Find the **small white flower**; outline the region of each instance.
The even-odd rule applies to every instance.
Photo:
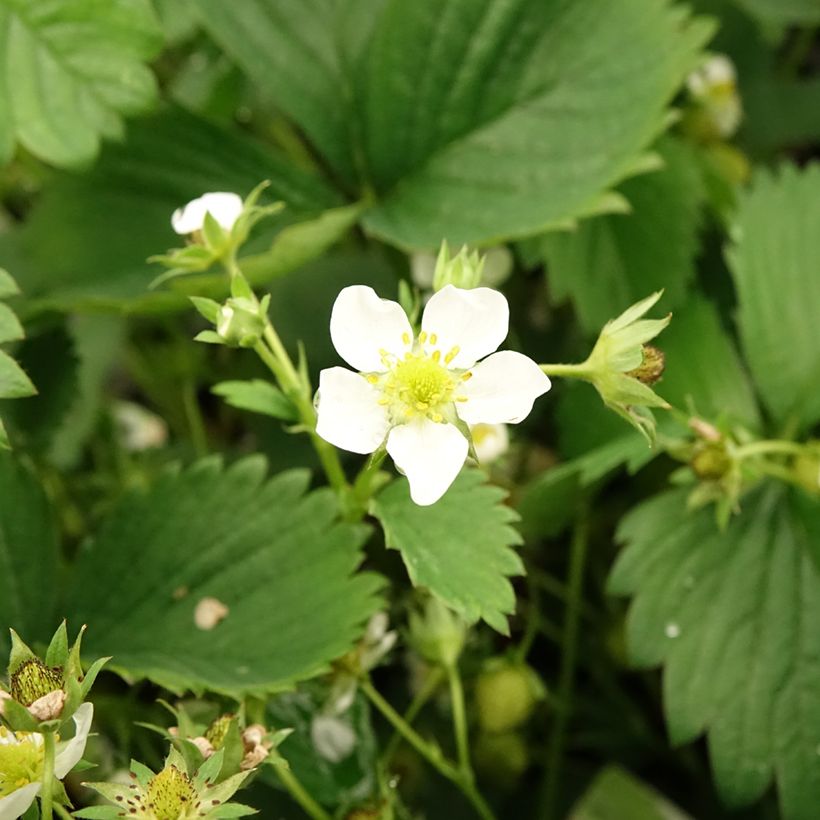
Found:
[[[311,723],[311,739],[314,747],[320,756],[332,763],[338,763],[348,757],[355,747],[357,740],[355,731],[343,718],[326,714],[319,714],[314,717]]]
[[[506,351],[494,353],[507,336],[510,310],[503,294],[485,287],[467,290],[448,285],[432,296],[425,309],[417,339],[403,309],[396,302],[380,299],[371,287],[347,286],[335,300],[330,323],[331,338],[337,351],[358,373],[339,367],[322,370],[319,380],[317,434],[342,449],[364,454],[375,452],[384,443],[395,464],[409,479],[411,498],[419,505],[432,505],[446,492],[463,465],[469,451],[465,424],[519,423],[529,414],[536,399],[550,389],[550,382],[535,362],[518,352]]]
[[[14,732],[0,725],[0,820],[11,820],[24,814],[40,792],[42,787],[44,744],[43,735],[35,732]],[[79,762],[84,751],[93,718],[93,706],[89,703],[83,703],[72,716],[75,726],[75,735],[69,741],[57,743],[54,765],[54,776],[61,781]]]
[[[741,102],[737,90],[735,67],[729,58],[721,54],[712,55],[687,77],[687,88],[693,100],[700,105],[719,136],[725,138],[731,137],[738,128],[743,114]]]
[[[475,452],[481,464],[490,464],[502,456],[509,448],[509,433],[505,424],[476,424],[471,427],[471,433]]]
[[[243,200],[239,195],[229,192],[214,192],[204,194],[174,211],[171,220],[173,230],[180,235],[187,235],[202,230],[204,224],[206,213],[209,213],[224,230],[230,231],[243,210]]]

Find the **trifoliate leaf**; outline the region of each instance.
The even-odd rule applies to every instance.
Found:
[[[5,75],[15,80],[0,85],[0,108],[5,112],[0,122],[0,163],[10,160],[16,141],[38,157],[59,166],[74,166],[88,161],[96,155],[102,137],[120,137],[123,116],[142,112],[154,101],[157,86],[153,75],[144,62],[154,57],[162,45],[162,34],[149,0],[99,0],[91,5],[84,0],[0,0],[0,64]]]
[[[623,0],[614,4],[588,0],[564,3],[535,0],[415,0],[391,0],[378,21],[366,60],[363,131],[369,175],[381,199],[363,221],[369,230],[401,246],[426,248],[438,246],[443,231],[456,244],[530,235],[581,216],[613,210],[609,189],[645,167],[646,148],[666,125],[665,106],[689,70],[711,27],[700,21],[690,22],[684,13],[663,0]]]
[[[10,454],[0,452],[0,569],[0,657],[5,657],[9,649],[9,626],[32,642],[39,640],[47,641],[53,631],[54,596],[59,558],[56,532],[49,503],[41,487],[31,474],[15,461]]]
[[[664,665],[664,703],[671,740],[676,744],[689,742],[705,731],[717,787],[727,805],[738,806],[758,800],[776,778],[784,820],[813,820],[820,802],[820,769],[817,752],[820,747],[820,658],[815,645],[820,626],[820,575],[811,555],[820,520],[820,504],[791,494],[781,486],[763,486],[742,500],[743,510],[721,533],[710,510],[686,512],[687,491],[668,492],[643,503],[623,521],[617,537],[626,544],[608,581],[611,593],[634,596],[627,619],[627,638],[632,659],[640,666]]]
[[[298,414],[292,402],[286,397],[282,391],[270,382],[259,379],[255,379],[248,381],[226,381],[215,385],[210,389],[214,394],[224,397],[226,403],[234,407],[288,421],[295,421]]]
[[[739,207],[727,256],[734,278],[739,300],[738,322],[745,352],[763,401],[779,423],[789,419],[805,427],[820,419],[820,392],[815,388],[820,375],[820,347],[817,343],[817,318],[820,314],[820,280],[815,262],[820,256],[820,166],[814,165],[802,171],[787,165],[774,174],[761,170],[755,177],[751,189],[740,197]]]
[[[571,298],[584,330],[595,335],[606,322],[630,304],[654,290],[663,289],[663,308],[675,310],[685,299],[687,287],[694,276],[704,185],[694,152],[680,141],[669,138],[660,143],[659,148],[664,164],[661,169],[630,180],[620,189],[631,206],[630,212],[598,217],[583,222],[571,231],[547,234],[542,241],[550,291],[556,300]]]
[[[131,678],[147,677],[173,690],[206,688],[229,694],[272,691],[322,672],[332,660],[349,650],[361,633],[365,621],[379,607],[379,577],[356,572],[367,528],[337,522],[337,506],[329,489],[306,493],[310,475],[302,470],[283,473],[267,481],[265,460],[252,456],[223,470],[217,459],[207,459],[180,473],[166,473],[145,495],[131,494],[114,510],[79,559],[67,597],[66,609],[73,621],[93,624],[83,649],[91,655],[113,655],[112,668]]]
[[[519,533],[511,526],[518,518],[515,512],[503,504],[505,492],[499,488],[485,483],[485,475],[477,470],[464,470],[441,500],[431,506],[421,507],[411,501],[406,480],[394,481],[372,503],[372,512],[384,526],[386,545],[400,551],[413,584],[430,590],[469,621],[484,620],[497,630],[506,634],[508,629],[506,616],[515,610],[515,596],[508,577],[525,573],[521,559],[511,547],[522,542]]]

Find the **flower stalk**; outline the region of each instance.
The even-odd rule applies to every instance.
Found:
[[[43,772],[41,796],[41,820],[52,820],[52,784],[54,777],[55,745],[55,737],[53,732],[45,732],[43,735],[43,747],[44,751],[43,764]]]

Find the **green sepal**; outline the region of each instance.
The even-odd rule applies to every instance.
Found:
[[[82,625],[72,646],[65,664],[65,677],[71,676],[78,679],[83,677],[83,671],[81,659],[81,646],[83,635],[88,626]]]
[[[234,298],[254,299],[254,294],[252,289],[246,278],[242,274],[234,276],[231,280],[231,296]]]
[[[72,812],[72,816],[78,818],[84,818],[87,820],[118,820],[122,816],[120,806],[92,806]],[[89,784],[87,786],[100,792],[96,784]]]
[[[195,296],[188,297],[196,309],[205,319],[214,324],[216,323],[220,306],[217,301],[207,298]]]
[[[86,699],[91,688],[103,666],[111,660],[111,657],[105,657],[97,659],[93,662],[81,680],[81,691],[83,700]]]
[[[214,217],[210,211],[206,211],[202,227],[202,235],[207,248],[212,252],[215,257],[220,257],[228,245],[229,235]]]
[[[11,640],[12,644],[7,670],[7,674],[9,679],[17,670],[21,664],[28,660],[38,658],[31,649],[20,637],[14,629],[10,629]]]
[[[230,803],[218,807],[210,812],[211,818],[230,818],[247,816],[257,814],[257,810],[243,804],[234,803]]]
[[[5,303],[0,302],[0,343],[5,343],[19,340],[24,338],[24,332],[19,320],[13,311]]]
[[[27,709],[12,698],[3,700],[3,717],[13,731],[18,731],[41,732],[44,725],[31,715]]]
[[[245,754],[244,746],[239,728],[238,718],[234,716],[230,723],[221,747],[224,754],[223,763],[216,782],[227,780],[227,777],[240,771],[241,762]]]
[[[154,772],[139,761],[132,759],[130,766],[130,771],[135,775],[138,782],[141,786],[145,787],[154,776]]]
[[[47,666],[56,667],[54,666],[65,667],[69,656],[66,622],[64,619],[53,636],[46,652],[44,661]]]
[[[194,341],[197,341],[205,343],[223,345],[225,344],[225,340],[214,331],[208,330],[199,332],[194,338]]]

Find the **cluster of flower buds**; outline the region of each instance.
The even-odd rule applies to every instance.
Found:
[[[24,813],[37,797],[47,793],[62,805],[68,801],[60,782],[79,762],[84,751],[93,716],[93,705],[84,701],[97,675],[107,659],[98,660],[84,673],[80,661],[81,631],[73,646],[69,648],[66,627],[64,622],[54,634],[43,659],[36,655],[12,629],[11,633],[12,645],[8,668],[8,688],[0,691],[0,817],[18,817]]]

